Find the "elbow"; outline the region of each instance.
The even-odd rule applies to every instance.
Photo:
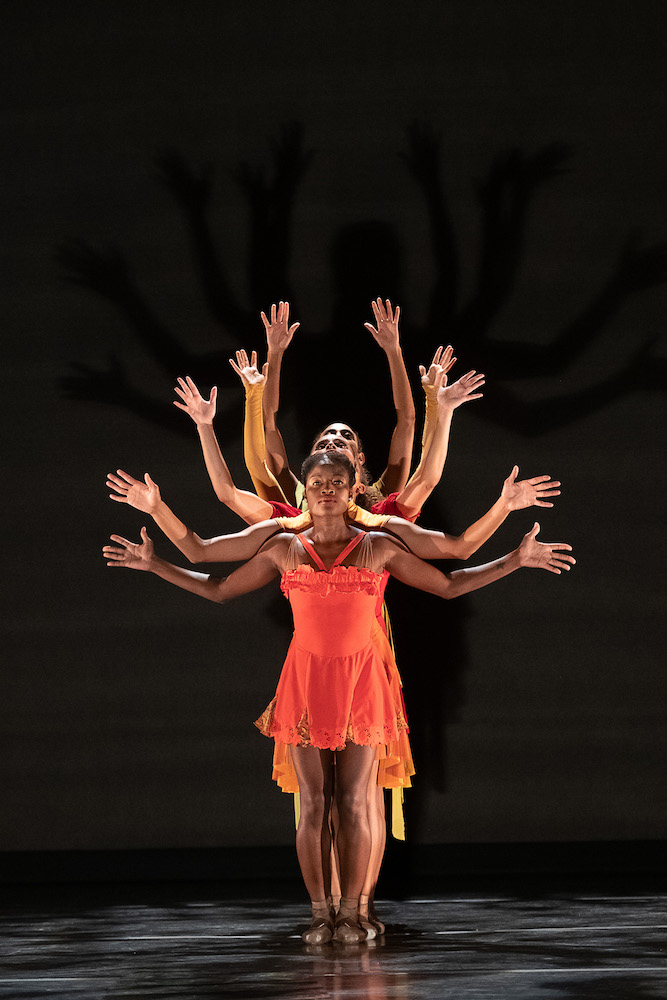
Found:
[[[433,492],[438,485],[441,477],[440,475],[437,476],[434,474],[427,473],[420,476],[419,487],[420,485],[420,490],[423,495],[421,506],[425,501]]]
[[[471,542],[464,539],[462,535],[457,539],[456,558],[462,561],[468,560],[477,550],[478,546]]]
[[[191,564],[196,564],[207,561],[206,558],[205,548],[201,547],[198,545],[190,545],[182,549],[184,555]]]
[[[448,574],[445,574],[447,582],[444,590],[441,596],[448,601],[460,596],[461,592],[460,587],[457,583],[456,577]]]

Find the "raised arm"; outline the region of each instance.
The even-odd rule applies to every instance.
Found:
[[[277,417],[279,406],[280,376],[283,356],[300,323],[289,324],[289,313],[290,307],[288,302],[271,305],[270,318],[262,311],[260,315],[266,332],[268,372],[263,401],[263,415],[266,443],[266,465],[279,482],[286,496],[293,502],[296,478],[290,469],[283,439],[277,426]]]
[[[428,370],[423,365],[419,365],[420,379],[425,396],[425,415],[422,436],[422,457],[427,452],[438,421],[438,405],[437,400],[438,390],[442,382],[438,379],[442,373],[447,374],[458,359],[453,354],[453,348],[449,344],[446,348],[438,347],[435,352]]]
[[[566,553],[571,552],[571,546],[565,543],[541,543],[535,540],[541,526],[536,522],[530,532],[525,535],[519,547],[501,558],[480,566],[456,570],[448,573],[443,573],[395,545],[389,551],[384,568],[402,582],[408,585],[446,599],[451,599],[484,587],[521,568],[540,568],[559,575],[563,570],[568,571],[576,560]],[[385,541],[385,546],[393,544]]]
[[[254,494],[236,487],[220,449],[213,427],[213,421],[216,409],[217,388],[212,386],[210,400],[204,399],[191,378],[187,375],[185,379],[179,378],[175,390],[181,401],[174,401],[174,405],[189,414],[196,425],[208,474],[218,499],[248,523],[252,524],[272,517],[273,511],[270,503]]]
[[[249,559],[254,556],[264,542],[279,530],[275,520],[264,520],[238,533],[205,539],[188,529],[161,498],[159,487],[146,472],[143,483],[122,470],[117,470],[116,474],[108,474],[107,486],[114,491],[110,496],[112,500],[129,505],[151,516],[157,525],[169,539],[192,563],[213,562],[235,562]]]
[[[259,589],[279,575],[280,569],[276,559],[276,553],[284,550],[284,546],[274,546],[257,555],[229,576],[225,578],[199,573],[176,566],[161,559],[155,555],[152,542],[148,535],[145,526],[141,530],[141,543],[133,543],[116,534],[110,537],[117,545],[103,547],[103,555],[109,567],[119,567],[147,571],[183,589],[217,603],[222,603],[235,597]]]
[[[484,376],[471,370],[451,385],[447,385],[447,372],[452,363],[451,348],[447,348],[450,357],[443,356],[448,362],[447,366],[440,366],[432,385],[427,384],[427,410],[420,463],[412,476],[397,498],[397,503],[405,517],[411,518],[416,516],[441,479],[447,454],[452,418],[455,409],[464,403],[481,397],[483,393],[475,391],[484,386]],[[427,374],[422,366],[422,385],[434,367],[433,362]],[[429,404],[432,412],[433,405],[430,397],[435,394],[435,416],[429,410]]]
[[[551,481],[549,476],[544,475],[517,482],[519,468],[515,466],[503,485],[499,498],[487,512],[458,536],[422,528],[402,518],[390,517],[385,527],[408,546],[412,553],[423,559],[467,559],[483,545],[500,526],[511,512],[533,506],[552,508],[554,504],[545,498],[560,495],[560,481]]]
[[[246,350],[236,351],[236,362],[230,358],[230,363],[242,381],[245,393],[244,441],[244,454],[246,465],[258,495],[263,499],[268,501],[285,502],[285,495],[278,481],[268,467],[266,459],[266,448],[263,418],[263,396],[265,389],[268,371],[268,361],[260,372],[257,367],[257,353],[253,351],[249,360]]]
[[[383,304],[379,297],[371,305],[377,325],[375,327],[370,323],[364,324],[384,351],[388,359],[390,370],[394,405],[396,412],[396,424],[392,435],[387,466],[381,478],[383,490],[386,494],[402,490],[408,479],[412,453],[415,423],[415,407],[399,340],[399,330],[400,306],[393,309],[389,299]]]

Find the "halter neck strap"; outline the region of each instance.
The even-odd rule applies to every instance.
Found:
[[[322,572],[331,572],[335,567],[339,566],[350,553],[362,540],[364,536],[364,532],[359,532],[344,548],[334,561],[331,567],[327,570],[322,559],[315,550],[312,544],[303,537],[299,537],[299,540],[308,554]]]

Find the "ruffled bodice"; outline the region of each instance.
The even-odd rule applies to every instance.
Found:
[[[296,537],[291,542],[287,560],[288,568],[282,576],[281,588],[293,607],[295,642],[303,649],[321,656],[340,657],[355,653],[369,642],[375,624],[376,608],[383,577],[363,563],[372,561],[372,550],[365,535],[355,537],[340,554],[330,569],[326,570],[320,558],[309,543]],[[358,563],[351,566],[340,565],[353,551]],[[317,564],[317,568],[301,561],[305,553]]]
[[[288,600],[292,591],[301,590],[318,595],[323,598],[328,597],[332,592],[343,593],[365,593],[377,595],[382,581],[382,576],[364,567],[359,568],[355,566],[345,567],[339,566],[330,572],[322,572],[309,565],[303,564],[296,569],[284,572],[281,582],[281,589]]]

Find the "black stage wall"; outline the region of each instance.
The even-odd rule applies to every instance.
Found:
[[[108,501],[104,480],[109,469],[150,472],[175,510],[202,535],[239,528],[211,492],[189,420],[172,406],[174,377],[187,373],[220,391],[218,430],[231,468],[246,487],[241,448],[242,392],[226,360],[237,347],[264,347],[258,310],[288,296],[302,325],[285,360],[282,424],[291,454],[301,457],[321,420],[344,419],[359,425],[373,469],[381,471],[392,413],[385,360],[363,327],[373,295],[392,296],[402,305],[404,348],[417,393],[417,368],[440,342],[455,344],[459,374],[473,367],[488,374],[485,398],[456,413],[444,480],[423,514],[423,523],[457,532],[490,506],[511,466],[563,479],[563,494],[553,511],[539,512],[543,539],[571,541],[580,563],[568,578],[526,571],[459,602],[435,602],[396,586],[389,589],[419,772],[408,806],[409,836],[415,844],[655,840],[664,837],[664,460],[665,88],[662,2],[423,0],[414,3],[120,2],[101,5],[24,1],[3,6],[2,215],[4,491],[0,850],[18,851],[206,848],[289,844],[292,806],[269,782],[270,746],[251,725],[272,694],[290,634],[286,605],[275,586],[220,609],[141,574],[106,570],[99,552],[111,531],[136,538],[142,517]],[[477,557],[480,562],[514,546],[536,518],[516,513]],[[179,557],[158,539],[161,554]]]

